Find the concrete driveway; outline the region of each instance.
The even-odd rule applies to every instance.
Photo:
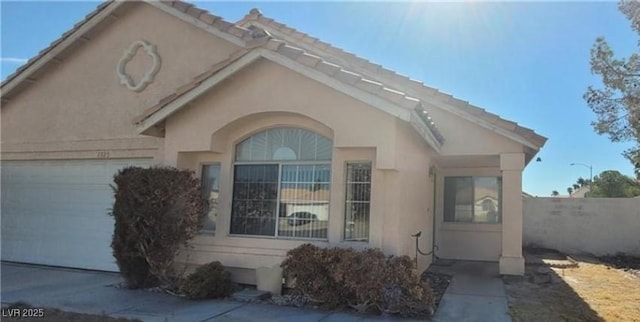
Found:
[[[263,304],[254,304],[225,300],[190,301],[169,295],[140,290],[119,289],[115,287],[121,280],[118,274],[112,273],[56,268],[2,262],[0,271],[1,279],[0,287],[1,291],[0,299],[3,306],[20,301],[25,302],[35,307],[43,307],[56,308],[67,311],[92,314],[104,314],[116,317],[136,318],[145,321],[296,321],[410,321],[405,319],[395,319],[387,317],[365,316],[340,312],[334,312],[323,310],[294,308]]]

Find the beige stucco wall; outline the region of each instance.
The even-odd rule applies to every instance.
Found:
[[[473,123],[449,112],[435,107],[429,109],[429,103],[427,106],[429,113],[444,136],[446,141],[441,149],[440,154],[444,156],[453,155],[496,155],[507,152],[522,152],[524,147],[520,144],[490,130]]]
[[[525,198],[523,202],[524,220],[524,229],[523,233],[524,243],[555,249],[569,253],[588,253],[596,255],[614,254],[618,252],[624,252],[629,254],[640,255],[640,198],[621,199],[615,198]]]
[[[232,193],[232,172],[235,144],[253,133],[270,127],[285,126],[296,126],[308,129],[331,138],[334,144],[332,167],[332,182],[328,241],[314,241],[324,246],[379,247],[389,254],[406,254],[414,257],[415,245],[410,235],[419,230],[423,230],[422,249],[431,249],[429,206],[432,184],[428,176],[430,150],[425,141],[418,137],[408,124],[274,63],[263,60],[255,63],[202,96],[166,121],[165,158],[167,163],[198,171],[202,163],[220,162],[222,168],[218,226],[216,236],[202,235],[196,239],[194,248],[184,253],[182,259],[197,264],[219,259],[227,266],[252,269],[259,266],[280,264],[287,250],[308,241],[255,237],[228,236]],[[370,225],[370,239],[368,243],[343,241],[344,221],[345,165],[346,161],[371,161],[373,165]],[[426,268],[429,258],[421,258],[419,267]],[[244,280],[250,282],[250,274],[246,274]]]
[[[49,64],[47,71],[9,101],[3,104],[1,111],[2,159],[47,159],[56,158],[67,159],[104,157],[106,150],[109,158],[132,157],[155,157],[159,163],[162,158],[162,139],[137,135],[132,120],[145,109],[213,64],[223,59],[234,50],[234,45],[215,37],[146,4],[139,2],[125,5],[115,13],[119,17],[115,20],[108,19],[89,35],[89,41],[79,41],[77,46],[64,55],[60,63]],[[129,90],[119,83],[116,67],[124,51],[136,40],[145,40],[157,46],[161,62],[161,67],[153,82],[144,91],[137,93]],[[144,59],[132,61],[126,69],[133,73],[149,62]]]

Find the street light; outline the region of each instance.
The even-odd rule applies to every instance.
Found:
[[[581,166],[588,168],[590,171],[590,177],[589,186],[589,190],[591,190],[592,186],[593,175],[592,174],[592,167],[593,166],[582,163],[571,163],[570,166],[580,165]]]

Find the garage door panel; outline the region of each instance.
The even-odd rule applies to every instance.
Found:
[[[150,166],[151,160],[137,160],[75,160],[53,161],[10,161],[2,163],[2,259],[21,262],[106,270],[117,270],[110,246],[114,225],[113,217],[107,216],[113,205],[113,191],[110,186],[113,182],[113,176],[121,168],[132,165]]]

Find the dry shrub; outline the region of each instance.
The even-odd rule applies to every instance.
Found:
[[[386,256],[378,249],[369,249],[361,252],[350,248],[321,248],[308,243],[287,252],[287,257],[282,265],[286,276],[295,279],[294,289],[301,293],[330,308],[341,306],[350,306],[360,311],[367,311],[375,308],[379,313],[391,313],[406,316],[430,316],[433,312],[433,297],[430,287],[422,283],[420,277],[415,270],[413,261],[407,256]]]
[[[115,201],[112,213],[115,219],[115,229],[112,242],[112,249],[121,273],[128,287],[133,288],[149,287],[158,285],[169,288],[173,287],[177,279],[173,268],[174,260],[180,248],[186,245],[188,240],[194,237],[201,228],[203,219],[206,214],[207,202],[201,195],[199,181],[194,177],[192,172],[168,167],[155,167],[151,168],[129,167],[121,170],[114,176]]]
[[[215,261],[199,267],[183,281],[180,287],[181,292],[191,299],[208,299],[223,298],[231,295],[234,289],[233,283],[231,279],[231,275],[219,261]]]

